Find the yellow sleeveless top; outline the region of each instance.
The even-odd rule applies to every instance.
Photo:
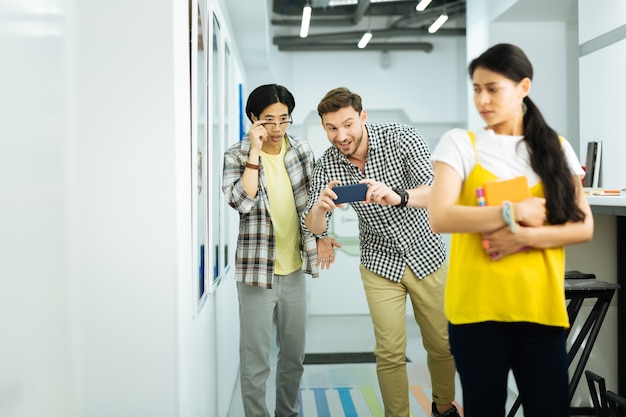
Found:
[[[492,261],[482,247],[482,238],[480,233],[455,233],[451,235],[450,256],[450,265],[445,294],[445,312],[451,324],[465,324],[489,321],[510,322],[527,322],[567,328],[569,324],[565,301],[564,286],[565,264],[565,251],[563,247],[547,249],[531,249],[509,255],[499,261]],[[476,144],[473,132],[469,132],[476,158],[476,164],[464,182],[458,202],[459,205],[477,206],[475,190],[488,181],[498,178],[480,165],[476,153]],[[531,188],[531,196],[544,197],[543,184],[540,182]]]

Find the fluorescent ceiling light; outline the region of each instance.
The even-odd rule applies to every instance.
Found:
[[[358,4],[358,0],[330,0],[327,5],[327,6],[331,7],[338,6],[345,6],[354,5]],[[372,0],[369,2],[374,3],[379,3],[388,2],[399,1],[397,0]]]
[[[365,32],[360,40],[357,45],[359,47],[358,48],[362,49],[365,48],[365,47],[371,39],[372,38],[372,34],[370,31],[366,31],[368,32]]]
[[[421,11],[425,10],[427,6],[431,3],[432,0],[422,0],[417,4],[416,9],[416,11]]]
[[[311,15],[311,11],[312,11],[310,3],[307,2],[303,9],[302,20],[301,24],[300,37],[305,39],[308,35],[309,28]]]
[[[448,20],[448,16],[444,13],[445,14],[440,15],[434,23],[428,28],[428,32],[430,33],[434,33],[439,30],[444,23]]]
[[[358,4],[358,0],[330,0],[328,4],[328,6],[332,7],[335,6],[342,6],[349,5]]]

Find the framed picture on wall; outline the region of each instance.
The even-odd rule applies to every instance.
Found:
[[[228,42],[224,42],[224,90],[224,125],[222,143],[222,154],[228,147],[231,134],[232,136],[231,121],[232,113],[231,108],[233,100],[233,93],[231,89],[231,80],[230,76],[231,70],[231,56]],[[222,215],[220,223],[222,226],[220,243],[222,255],[222,275],[226,274],[229,269],[229,242],[231,234],[230,227],[230,217],[232,209],[226,203],[223,193],[220,193],[220,206],[222,209]]]
[[[213,12],[211,31],[211,53],[209,61],[211,66],[210,83],[210,90],[211,111],[209,117],[211,125],[207,146],[210,156],[208,161],[209,189],[206,196],[209,207],[208,219],[211,251],[210,264],[210,280],[209,291],[214,292],[219,285],[223,272],[223,253],[221,245],[221,238],[222,226],[220,221],[222,209],[221,205],[222,197],[220,180],[221,176],[222,147],[221,145],[223,117],[221,100],[224,94],[222,78],[223,74],[223,54],[221,26],[217,15]]]
[[[206,25],[203,18],[204,15],[200,6],[194,7],[190,2],[190,20],[191,24],[190,37],[190,54],[191,72],[190,76],[191,120],[190,154],[191,178],[191,193],[192,247],[192,281],[195,310],[196,316],[201,310],[207,297],[208,281],[208,209],[206,196],[208,192],[207,173],[207,74],[206,33]]]

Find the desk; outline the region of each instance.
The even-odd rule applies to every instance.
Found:
[[[617,228],[617,251],[616,255],[617,271],[617,282],[626,288],[626,195],[623,191],[621,196],[591,196],[587,197],[589,203],[594,214],[604,214],[616,216]],[[618,394],[622,396],[626,397],[626,358],[624,352],[626,352],[626,291],[620,291],[617,296],[618,304],[617,312],[618,334],[618,352],[617,365],[618,387]]]
[[[586,319],[579,333],[570,340],[571,345],[568,355],[568,365],[571,365],[584,342],[585,346],[574,371],[570,378],[570,402],[573,397],[593,347],[615,291],[619,288],[619,284],[605,282],[594,279],[565,279],[565,298],[570,300],[567,306],[570,328],[567,332],[569,341],[570,333],[585,299],[596,298],[595,304]],[[506,416],[511,417],[516,414],[521,404],[519,396]]]
[[[587,199],[591,207],[593,213],[598,214],[608,214],[618,216],[626,216],[626,195],[619,196],[588,196]]]

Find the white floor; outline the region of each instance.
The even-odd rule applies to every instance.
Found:
[[[338,365],[306,365],[301,384],[302,413],[300,417],[383,417],[382,409],[377,409],[382,402],[379,395],[374,364],[340,364]],[[310,316],[307,326],[307,344],[306,353],[372,352],[375,344],[370,315],[343,316]],[[407,317],[407,358],[411,361],[407,366],[411,393],[410,397],[412,417],[430,417],[430,379],[426,365],[426,357],[418,327],[411,315]],[[244,417],[239,386],[236,386],[227,417]],[[272,368],[268,381],[266,402],[272,416],[274,408],[275,375]],[[509,375],[509,393],[506,409],[510,410],[517,395],[514,379]],[[462,406],[462,390],[457,376],[457,389],[456,402]],[[272,348],[271,361],[274,368],[276,359],[276,346]],[[587,392],[584,376],[577,389]],[[591,401],[587,398],[587,403],[576,403],[575,406],[589,407]],[[523,410],[519,409],[515,416],[523,416]]]
[[[378,417],[382,411],[373,406],[364,393],[377,396],[380,402],[374,364],[344,364],[339,365],[306,365],[301,385],[302,393],[302,417]],[[307,328],[307,353],[360,352],[372,352],[375,344],[370,317],[366,316],[310,316]],[[430,417],[430,379],[426,366],[425,355],[418,326],[411,317],[407,317],[407,357],[411,362],[407,364],[411,393],[411,410],[413,417]],[[228,417],[244,417],[239,386],[233,396]],[[268,409],[272,415],[274,407],[274,372],[268,377],[267,398]],[[342,405],[340,396],[350,390],[348,401],[353,408]],[[457,376],[457,401],[461,404],[461,395],[460,384]],[[325,397],[320,404],[319,390],[325,392]],[[275,363],[275,346],[272,355],[272,363]]]

